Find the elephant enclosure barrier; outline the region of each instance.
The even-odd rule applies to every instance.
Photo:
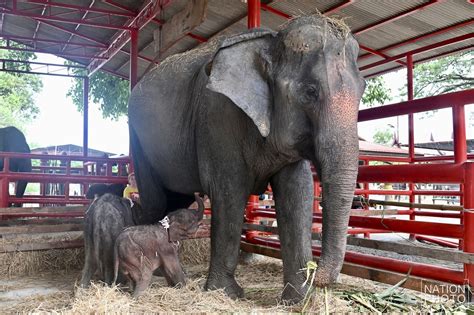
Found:
[[[474,163],[474,155],[468,154],[466,146],[466,123],[464,109],[466,105],[474,103],[474,89],[364,110],[359,113],[359,122],[406,115],[451,107],[454,142],[454,155],[430,157],[414,155],[413,124],[411,124],[409,153],[406,157],[361,156],[358,181],[362,185],[355,193],[363,198],[363,209],[353,209],[349,223],[348,247],[342,272],[351,275],[391,284],[395,284],[410,275],[403,286],[414,290],[425,291],[427,287],[443,284],[470,285],[474,283]],[[122,166],[128,163],[128,159],[112,159],[66,156],[52,156],[0,153],[6,167],[0,174],[0,235],[5,236],[16,234],[82,231],[82,215],[88,202],[82,195],[89,183],[126,183],[126,175],[119,172]],[[251,196],[247,208],[241,247],[245,251],[279,258],[278,227],[267,224],[275,219],[275,211],[272,207],[272,201],[259,201],[257,196]],[[20,179],[43,185],[54,183],[65,185],[61,196],[44,195],[44,188],[39,195],[28,195],[21,198],[10,196],[8,191],[9,183]],[[33,173],[12,173],[8,171],[9,159],[16,157],[58,160],[64,161],[63,166],[55,168],[33,167]],[[81,239],[68,242],[3,245],[0,252],[39,250],[81,247]],[[313,222],[313,254],[316,261],[321,251],[318,241],[320,237],[322,216],[319,200],[321,192],[316,174]],[[408,197],[408,203],[390,202],[395,208],[375,211],[368,200],[375,196],[391,195]],[[459,198],[459,205],[453,206],[415,204],[415,196],[452,197]],[[402,183],[407,189],[373,189],[373,183]],[[8,203],[17,202],[44,205],[40,207],[7,208]],[[69,188],[70,184],[82,185],[82,194],[78,196],[71,195]],[[389,238],[394,233],[401,233],[412,241],[399,242]],[[459,185],[457,190],[447,190],[435,187],[442,184]],[[416,184],[435,184],[432,189],[418,189]],[[428,242],[442,246],[422,246],[414,240]],[[208,230],[196,237],[208,237]],[[393,254],[405,255],[405,259],[396,258]],[[407,262],[406,257],[414,258]],[[79,162],[80,167],[74,167]]]

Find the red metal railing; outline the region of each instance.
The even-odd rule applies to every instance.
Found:
[[[116,159],[60,155],[50,155],[32,154],[0,152],[0,159],[3,159],[4,168],[0,172],[0,208],[8,207],[10,203],[58,204],[87,204],[89,201],[84,198],[85,191],[90,183],[127,183],[126,167],[129,163],[129,159],[125,158]],[[26,195],[21,198],[17,198],[9,195],[9,183],[18,181],[19,180],[25,180],[29,183],[40,183],[40,193],[33,195]],[[25,173],[12,172],[8,169],[12,158],[26,158],[41,161],[38,163],[33,163],[32,173]],[[47,195],[44,190],[45,185],[61,185],[63,193],[60,195]],[[81,196],[72,196],[69,192],[69,184],[79,184],[83,187]],[[80,166],[72,166],[73,161]],[[117,172],[112,172],[115,166]]]

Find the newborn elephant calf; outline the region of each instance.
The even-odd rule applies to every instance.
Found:
[[[85,214],[84,229],[85,253],[85,264],[82,273],[81,286],[86,288],[89,284],[92,276],[98,271],[99,275],[99,279],[111,285],[113,278],[113,262],[114,242],[122,230],[128,226],[134,225],[130,202],[126,199],[117,196],[112,194],[107,193],[92,202]]]
[[[203,217],[204,207],[202,199],[196,193],[195,197],[199,207],[197,210],[191,209],[179,209],[171,213],[156,225],[146,225],[130,227],[121,232],[116,241],[115,246],[115,281],[117,278],[119,270],[125,277],[129,279],[130,287],[133,291],[133,296],[138,297],[150,284],[153,272],[159,267],[170,286],[184,285],[185,281],[185,276],[178,258],[178,242],[193,235],[197,231]]]

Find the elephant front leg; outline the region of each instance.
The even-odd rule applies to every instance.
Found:
[[[205,288],[207,290],[221,289],[223,288],[228,296],[234,299],[243,297],[243,290],[240,285],[236,282],[234,275],[238,261],[241,235],[245,205],[249,195],[230,190],[226,191],[220,191],[218,195],[211,194],[212,205],[211,232],[211,259],[209,273]]]
[[[312,260],[311,243],[312,210],[313,198],[313,182],[312,175],[308,161],[300,161],[284,168],[272,178],[271,184],[274,195],[279,235],[281,246],[281,253],[283,262],[284,282],[284,289],[282,293],[282,300],[287,302],[294,303],[303,299],[308,287],[303,287],[306,273],[300,270],[305,267],[308,261]]]

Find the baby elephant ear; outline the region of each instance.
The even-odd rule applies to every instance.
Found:
[[[246,39],[240,42],[237,41],[226,47],[221,47],[215,56],[211,64],[211,70],[207,87],[210,90],[224,95],[249,116],[257,127],[260,133],[263,137],[267,137],[270,131],[270,124],[272,97],[267,78],[268,62],[269,58],[265,56],[272,37],[272,33],[264,33],[259,35],[261,37]]]

